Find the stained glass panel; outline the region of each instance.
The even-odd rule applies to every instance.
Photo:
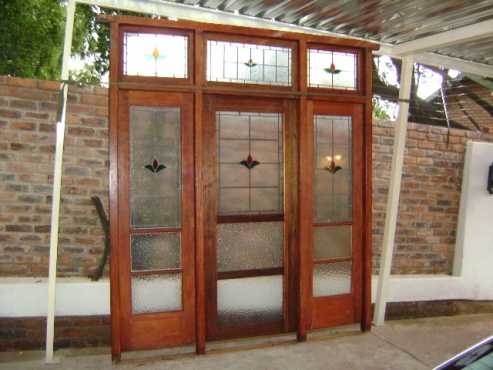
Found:
[[[151,227],[179,227],[181,222],[181,161],[180,108],[162,108],[130,106],[130,197],[131,225],[136,228]]]
[[[358,85],[357,82],[357,54],[348,52],[342,52],[313,49],[308,49],[308,85],[312,87],[351,90],[356,90]]]
[[[218,158],[219,210],[219,215],[238,214],[281,213],[283,209],[282,195],[283,191],[283,142],[282,138],[283,128],[282,114],[278,113],[230,112],[223,111],[216,114]]]
[[[291,86],[291,73],[292,63],[291,58],[292,50],[288,48],[273,46],[209,40],[207,43],[207,81],[228,82],[250,84],[262,84],[284,86]]]
[[[187,78],[188,63],[187,59],[188,37],[180,35],[159,34],[147,33],[135,33],[125,32],[123,38],[124,42],[123,49],[123,74],[130,76],[149,76],[156,77]]]
[[[340,116],[314,115],[314,156],[315,160],[314,189],[314,222],[352,221],[352,121],[350,116]]]

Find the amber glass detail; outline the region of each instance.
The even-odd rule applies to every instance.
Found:
[[[167,167],[163,164],[160,164],[158,160],[156,159],[154,159],[152,163],[145,166],[147,169],[154,173],[157,173],[166,168]]]
[[[260,164],[260,162],[252,158],[251,154],[249,154],[246,160],[243,160],[239,163],[244,166],[248,169],[250,170],[254,168],[256,166]]]
[[[333,74],[337,74],[341,72],[341,70],[336,68],[334,63],[331,63],[330,67],[328,68],[323,69],[328,73]]]

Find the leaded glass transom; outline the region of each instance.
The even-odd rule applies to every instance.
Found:
[[[187,62],[188,46],[188,36],[178,35],[147,33],[139,33],[125,32],[123,39],[123,74],[129,76],[144,76],[157,77],[180,78],[187,78],[188,60]]]
[[[265,45],[249,44],[235,42],[231,42],[208,40],[207,45],[207,81],[240,83],[247,84],[260,84],[284,86],[291,86],[292,52],[291,48]]]
[[[308,83],[309,87],[336,89],[349,90],[357,90],[358,83],[357,66],[357,53],[332,51],[316,49],[308,49]]]

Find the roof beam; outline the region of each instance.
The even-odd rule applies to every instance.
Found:
[[[455,44],[467,42],[478,39],[484,38],[489,36],[493,36],[493,19],[475,24],[463,27],[421,38],[399,44],[393,47],[394,54],[404,55],[415,54],[430,50],[442,48]]]

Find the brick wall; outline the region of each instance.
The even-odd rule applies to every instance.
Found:
[[[45,81],[0,77],[0,276],[47,276],[51,194],[58,83]],[[451,130],[449,137],[446,129],[410,123],[409,128],[398,223],[393,273],[449,273],[453,257],[464,155],[464,145],[467,140],[491,140],[487,133]],[[107,90],[102,88],[70,86],[62,186],[62,198],[58,272],[60,276],[75,276],[86,275],[96,266],[103,249],[103,234],[90,197],[96,195],[101,197],[107,210],[108,149],[107,124]],[[377,272],[379,251],[381,246],[393,140],[393,123],[376,121],[374,125],[374,265]]]
[[[53,163],[55,146],[55,124],[58,101],[57,82],[0,77],[0,276],[47,276]],[[104,237],[90,197],[96,195],[101,197],[107,210],[108,167],[107,90],[102,88],[70,86],[63,172],[58,273],[62,276],[85,275],[95,266],[103,249]]]
[[[402,181],[393,265],[393,273],[407,274],[438,273],[450,273],[453,260],[465,149],[466,142],[470,140],[493,141],[493,136],[486,133],[453,129],[449,131],[445,128],[413,123],[409,123]],[[373,201],[374,271],[378,271],[378,265],[383,236],[386,202],[389,183],[393,140],[393,122],[376,121],[374,125],[373,150],[373,178],[374,184]]]

